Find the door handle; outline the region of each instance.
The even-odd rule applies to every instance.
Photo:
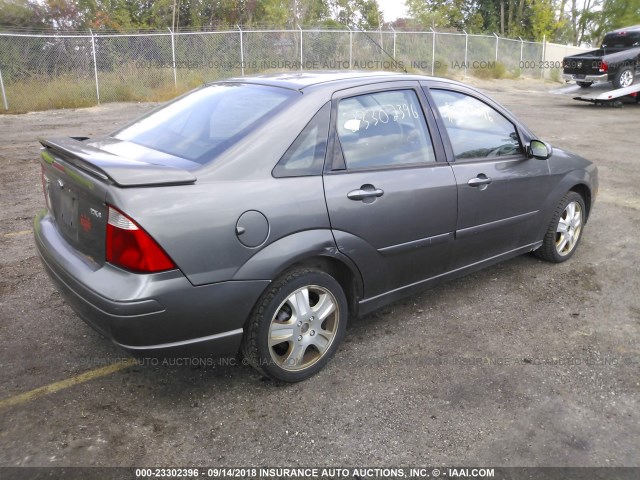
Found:
[[[492,179],[484,174],[480,174],[476,177],[471,179],[467,182],[469,186],[474,187],[480,187],[489,185],[492,181]]]
[[[372,199],[375,197],[381,197],[385,192],[381,189],[375,188],[373,185],[368,184],[362,185],[360,189],[351,191],[346,195],[350,200],[359,201],[368,199]]]

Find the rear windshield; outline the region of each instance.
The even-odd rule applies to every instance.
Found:
[[[628,33],[612,33],[606,35],[603,41],[602,48],[613,49],[618,49],[629,48],[634,46],[638,46],[640,41],[640,33],[636,32],[630,32]]]
[[[195,162],[204,164],[212,160],[220,153],[236,143],[256,126],[281,108],[295,95],[294,91],[281,88],[246,84],[218,84],[202,88],[175,101],[111,135],[116,138],[134,143]]]

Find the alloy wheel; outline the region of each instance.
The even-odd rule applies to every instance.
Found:
[[[340,313],[337,301],[333,294],[326,288],[316,285],[310,285],[298,289],[286,298],[276,310],[269,327],[268,340],[269,350],[272,360],[281,368],[288,371],[296,371],[308,368],[320,360],[326,353],[333,342],[338,331]]]
[[[565,208],[559,220],[556,231],[556,239],[555,243],[557,253],[561,256],[565,256],[572,252],[579,239],[582,227],[582,206],[576,201],[571,201]]]

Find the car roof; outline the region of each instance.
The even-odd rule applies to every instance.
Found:
[[[433,80],[457,84],[457,82],[446,79],[436,78],[419,75],[381,71],[353,71],[307,71],[267,74],[232,78],[227,82],[249,83],[266,85],[287,88],[301,91],[307,88],[321,85],[330,86],[335,89],[340,89],[387,81],[405,81],[409,80],[418,81]]]
[[[610,32],[608,32],[608,34],[612,34],[613,33],[618,34],[622,32],[635,32],[640,31],[640,25],[636,25],[634,26],[626,27],[614,30]]]

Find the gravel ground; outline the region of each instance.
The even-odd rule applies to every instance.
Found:
[[[640,141],[636,131],[640,106],[628,105],[620,109],[598,107],[548,93],[558,85],[509,80],[475,83],[511,109],[543,139],[593,160],[599,166],[601,190],[581,245],[572,260],[555,266],[526,255],[402,301],[350,324],[343,346],[322,373],[298,385],[279,385],[263,380],[250,367],[217,365],[202,368],[143,365],[135,366],[0,410],[0,466],[404,466],[427,465],[530,466],[640,466],[640,376],[640,271]],[[99,107],[0,117],[0,401],[122,359],[125,355],[79,320],[51,285],[36,255],[31,232],[33,215],[44,205],[38,162],[37,136],[99,135],[148,110],[152,104],[110,104]]]

